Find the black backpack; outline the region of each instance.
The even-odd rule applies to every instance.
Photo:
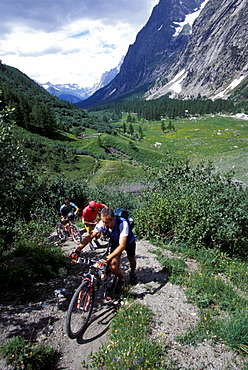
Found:
[[[120,208],[116,208],[115,210],[114,208],[114,216],[119,218],[121,217],[125,219],[128,223],[130,227],[130,230],[132,230],[134,226],[134,221],[127,211],[124,209]]]

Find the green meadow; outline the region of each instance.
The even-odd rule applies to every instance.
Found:
[[[202,161],[211,161],[218,171],[224,174],[229,171],[234,171],[233,179],[246,183],[248,174],[248,161],[247,157],[248,143],[248,121],[233,117],[213,116],[205,116],[171,120],[175,131],[162,130],[162,121],[150,121],[142,120],[138,121],[136,115],[132,115],[136,120],[132,124],[134,131],[132,137],[128,132],[129,123],[125,122],[127,115],[124,114],[121,122],[116,123],[117,128],[126,123],[127,133],[123,134],[123,129],[119,127],[117,135],[102,134],[91,138],[80,139],[70,134],[70,145],[79,152],[84,150],[86,155],[78,155],[78,161],[73,168],[62,168],[65,172],[70,171],[70,177],[87,179],[91,184],[100,183],[138,182],[145,178],[141,166],[149,166],[160,169],[166,165],[166,158],[170,157],[179,160],[187,159],[195,163]],[[86,137],[97,132],[87,128],[84,133]],[[137,138],[141,126],[143,138]],[[170,123],[168,119],[164,121],[165,128]],[[116,148],[115,152],[109,152],[108,148]]]

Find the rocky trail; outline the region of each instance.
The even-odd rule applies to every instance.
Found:
[[[77,370],[82,369],[82,361],[89,363],[88,355],[97,351],[99,347],[108,342],[109,326],[116,311],[116,305],[111,301],[106,301],[102,304],[96,303],[97,307],[94,311],[88,327],[81,338],[72,340],[67,337],[65,330],[65,318],[71,295],[80,282],[80,266],[76,265],[73,275],[53,280],[46,284],[40,284],[37,288],[40,292],[40,299],[36,302],[32,302],[27,305],[0,306],[0,332],[1,336],[0,343],[1,345],[14,336],[19,335],[51,346],[58,351],[59,355],[57,370]],[[170,356],[178,362],[178,369],[206,369],[210,370],[243,369],[242,359],[231,351],[222,342],[215,345],[206,340],[196,346],[184,345],[177,341],[176,336],[197,325],[198,319],[198,308],[187,303],[183,287],[171,284],[152,251],[156,248],[147,241],[137,241],[137,271],[138,283],[129,289],[136,301],[149,306],[154,313],[154,323],[152,329],[152,339],[166,343]],[[102,248],[98,248],[94,253],[88,246],[84,249],[84,253],[92,257],[104,253],[104,242]],[[63,250],[67,254],[75,249],[75,244],[69,239],[63,245]],[[121,262],[121,266],[126,276],[128,276],[129,270],[128,262],[124,252]],[[186,262],[190,269],[198,267],[195,261],[190,260]],[[5,366],[3,360],[0,360],[0,369],[11,370],[10,366]]]

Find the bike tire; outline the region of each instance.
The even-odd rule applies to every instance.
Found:
[[[58,223],[56,229],[58,237],[61,241],[65,241],[67,237],[67,235],[63,225],[60,223]]]
[[[74,224],[73,224],[69,227],[71,227],[71,235],[73,240],[76,244],[80,244],[81,240],[81,238],[80,229]]]
[[[70,302],[67,313],[66,320],[66,332],[70,339],[74,339],[79,337],[84,332],[86,328],[93,310],[95,295],[94,287],[91,288],[88,281],[83,281],[80,285],[75,292]],[[86,304],[89,306],[86,309]],[[88,303],[85,302],[89,299]]]

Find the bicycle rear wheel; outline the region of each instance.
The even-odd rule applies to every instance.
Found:
[[[73,224],[69,227],[71,227],[71,232],[72,238],[76,244],[80,244],[81,240],[81,238],[80,229],[74,224]]]
[[[61,241],[65,241],[67,237],[66,232],[66,230],[65,230],[63,225],[60,223],[58,223],[56,229],[58,237]]]
[[[88,281],[84,281],[86,282],[82,282],[75,292],[71,300],[68,310],[66,318],[66,332],[70,339],[74,339],[80,336],[84,332],[86,328],[91,315],[94,303],[94,299],[95,295],[94,292],[94,288],[90,286]]]

